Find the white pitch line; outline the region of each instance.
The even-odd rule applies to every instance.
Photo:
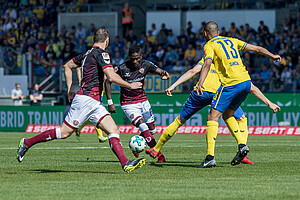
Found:
[[[66,149],[67,150],[88,149],[107,149],[111,147],[36,147],[38,148],[33,147],[33,149],[44,150],[62,150]],[[250,148],[255,146],[256,147],[268,147],[273,146],[271,147],[278,146],[290,146],[299,147],[300,145],[300,144],[255,144],[253,145],[249,145]],[[207,145],[200,145],[202,146],[196,145],[186,145],[184,146],[164,146],[164,148],[202,148],[206,146]],[[2,147],[0,150],[7,150],[16,149],[18,148],[12,147]],[[237,145],[216,145],[216,147],[234,147]],[[127,149],[130,147],[122,147]]]

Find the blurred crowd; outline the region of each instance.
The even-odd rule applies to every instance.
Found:
[[[43,76],[52,73],[57,73],[58,69],[62,64],[78,54],[83,52],[92,47],[93,41],[93,33],[97,27],[92,23],[85,27],[80,21],[77,26],[73,26],[68,30],[64,24],[57,30],[57,13],[66,11],[67,8],[69,12],[80,12],[80,5],[89,1],[70,1],[68,7],[63,6],[67,1],[43,0],[9,1],[1,5],[0,34],[0,39],[4,57],[3,65],[5,74],[20,74],[22,62],[22,53],[31,54],[33,58],[34,74]],[[273,53],[281,55],[283,59],[281,63],[275,63],[264,57],[250,52],[240,52],[245,65],[251,76],[255,84],[263,91],[283,91],[288,92],[292,91],[294,82],[298,90],[300,89],[300,42],[299,38],[300,32],[300,11],[295,18],[289,14],[283,19],[279,30],[270,30],[262,21],[255,27],[250,27],[248,23],[237,27],[233,21],[228,31],[220,26],[220,35],[238,38],[252,44],[263,46]],[[186,29],[182,29],[179,35],[175,35],[172,30],[168,28],[168,24],[161,24],[159,28],[153,23],[150,30],[139,35],[135,34],[134,29],[127,32],[125,37],[116,36],[111,43],[108,49],[111,55],[113,65],[118,65],[126,59],[128,50],[130,46],[137,43],[141,46],[144,59],[151,61],[171,73],[182,73],[191,68],[200,60],[203,55],[203,47],[205,43],[205,39],[203,35],[203,28],[206,22],[202,22],[198,28],[188,21]],[[191,83],[191,85],[195,83],[197,76]],[[298,82],[292,81],[298,78]]]

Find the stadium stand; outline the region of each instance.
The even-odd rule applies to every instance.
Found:
[[[50,91],[59,95],[63,89],[62,64],[77,54],[84,52],[90,47],[92,34],[96,27],[91,23],[87,25],[78,21],[78,26],[73,26],[68,30],[64,24],[57,28],[58,20],[57,15],[61,12],[76,13],[80,12],[111,11],[121,12],[122,6],[125,1],[113,1],[100,4],[95,1],[82,0],[76,1],[49,0],[21,1],[15,1],[1,2],[0,37],[1,50],[0,61],[0,67],[4,67],[4,75],[17,75],[21,74],[29,76],[28,89],[37,81],[45,94]],[[243,61],[255,84],[264,92],[295,92],[300,90],[300,3],[296,1],[218,1],[199,1],[163,1],[144,1],[143,7],[139,4],[133,4],[134,17],[138,24],[140,19],[145,19],[145,13],[149,10],[188,10],[211,9],[217,10],[230,9],[240,10],[245,9],[275,9],[281,7],[291,10],[282,21],[278,22],[274,32],[265,25],[263,20],[255,26],[251,27],[247,24],[237,27],[233,21],[229,30],[220,26],[220,35],[235,37],[253,44],[264,46],[272,52],[280,54],[283,59],[281,64],[271,62],[267,59],[247,52],[242,54]],[[140,26],[134,24],[134,28],[125,38],[111,36],[110,52],[113,60],[126,59],[128,48],[133,44],[140,44],[143,51],[144,58],[153,62],[171,73],[182,73],[193,66],[203,54],[203,47],[205,43],[202,27],[197,27],[189,22],[181,31],[179,35],[172,34],[172,30],[168,29],[168,24],[164,24],[161,28],[156,25],[156,30],[147,30],[141,31]],[[184,86],[188,92],[194,83],[188,82]],[[31,69],[24,56],[31,62]],[[13,68],[7,68],[13,64]],[[122,32],[121,27],[118,33]]]

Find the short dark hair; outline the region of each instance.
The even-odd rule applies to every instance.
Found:
[[[218,26],[215,22],[211,21],[207,23],[204,28],[204,31],[208,34],[216,33],[218,30]]]
[[[130,56],[135,53],[140,53],[141,49],[142,48],[138,45],[132,45],[129,49],[129,56]]]
[[[109,36],[109,32],[103,27],[99,28],[94,32],[94,39],[93,37],[94,43],[104,43],[105,41]]]

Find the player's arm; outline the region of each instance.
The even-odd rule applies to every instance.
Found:
[[[203,95],[202,89],[206,89],[203,86],[203,84],[205,80],[210,69],[211,63],[212,65],[212,60],[210,59],[206,59],[203,64],[199,79],[198,85],[196,89],[197,94],[199,95],[199,94]]]
[[[129,83],[125,81],[116,73],[115,73],[113,68],[111,67],[106,67],[103,71],[107,77],[108,81],[109,81],[116,84],[122,86],[120,87],[125,87],[133,90],[142,88],[142,84],[141,82],[137,82]]]
[[[105,91],[107,99],[108,105],[108,109],[110,113],[116,113],[116,106],[113,104],[111,92],[111,83],[106,77],[105,84]]]
[[[64,66],[64,73],[67,86],[68,92],[68,97],[69,101],[74,98],[75,94],[72,83],[72,69],[79,67],[74,61],[73,59],[69,60]]]
[[[253,51],[257,53],[268,57],[274,61],[278,61],[281,62],[281,58],[280,55],[275,55],[270,52],[266,49],[260,46],[253,45],[251,44],[247,44],[247,45],[244,50],[249,51]]]
[[[155,71],[156,74],[160,76],[161,76],[162,81],[163,80],[165,80],[169,79],[169,73],[168,72],[157,67]]]
[[[78,82],[79,87],[81,87],[82,74],[81,73],[81,68],[77,68],[76,70],[77,74]]]
[[[251,87],[250,91],[253,95],[264,103],[272,110],[273,110],[273,113],[277,113],[275,112],[280,111],[280,107],[277,105],[273,103],[266,97],[265,96],[255,85],[251,83]]]
[[[191,69],[186,72],[181,76],[180,77],[179,79],[168,88],[165,91],[166,95],[171,96],[172,91],[179,85],[185,82],[190,79],[195,75],[200,72],[202,68],[202,64],[196,64],[194,68]]]

